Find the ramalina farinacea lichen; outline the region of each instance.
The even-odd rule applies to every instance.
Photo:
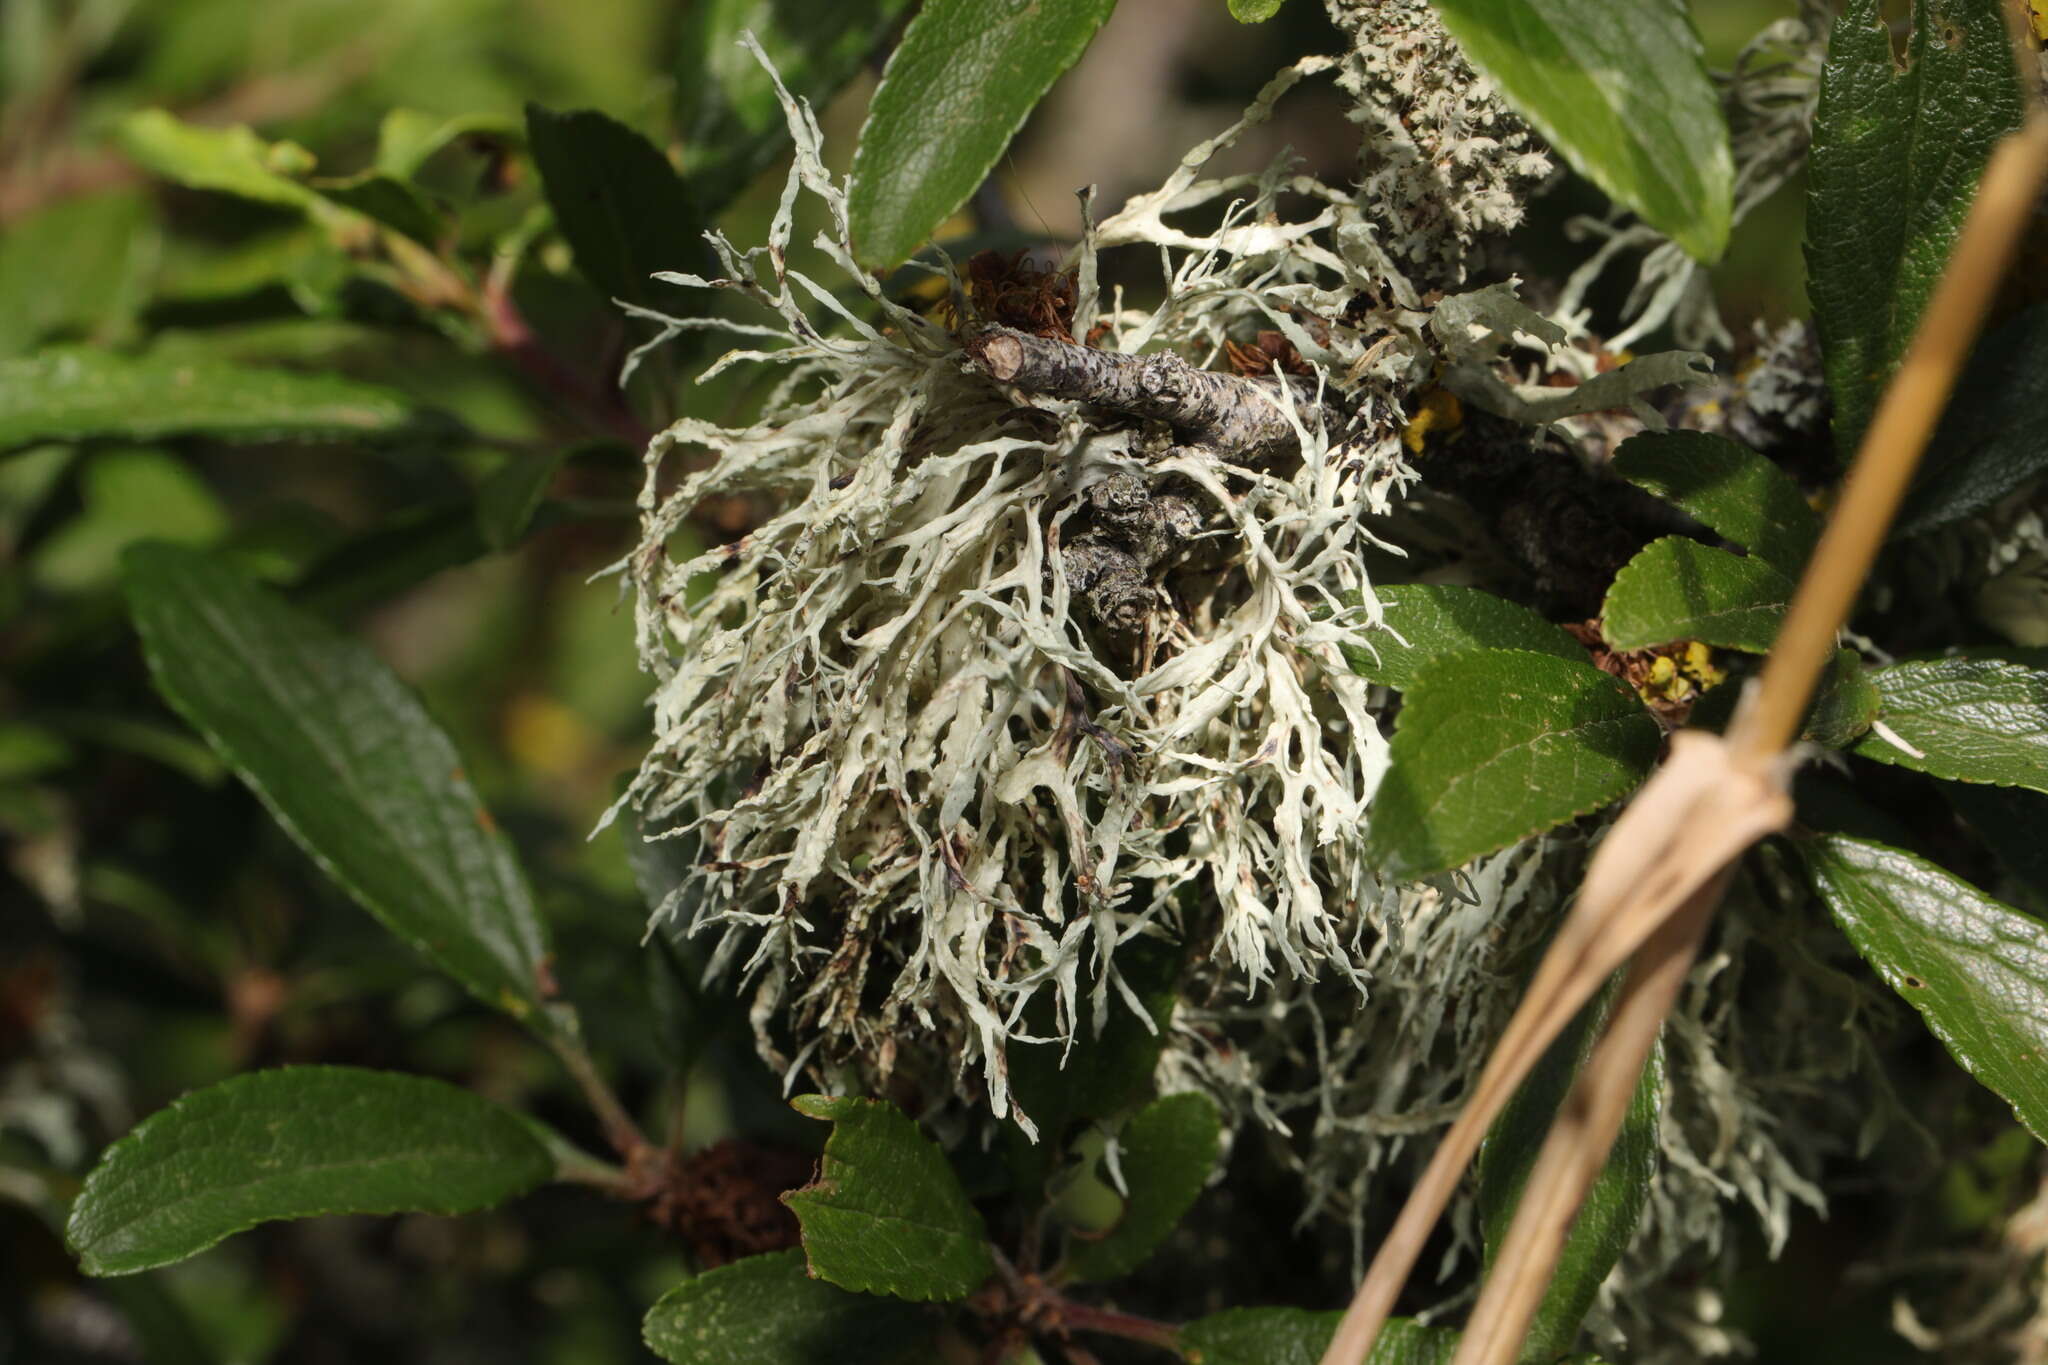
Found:
[[[784,368],[758,418],[744,426],[678,421],[650,446],[641,545],[621,566],[636,594],[642,661],[657,678],[654,745],[622,804],[690,849],[692,869],[661,912],[691,933],[716,936],[711,971],[745,982],[762,1054],[831,1086],[916,1078],[928,1100],[952,1090],[1032,1127],[1007,1094],[1008,1048],[1069,1045],[1081,1027],[1137,1002],[1116,950],[1136,935],[1170,939],[1238,984],[1332,976],[1365,991],[1367,945],[1440,892],[1383,882],[1360,856],[1369,800],[1387,762],[1377,700],[1343,654],[1378,617],[1362,551],[1400,552],[1373,532],[1416,477],[1401,439],[1410,395],[1436,380],[1550,421],[1692,377],[1693,357],[1649,357],[1574,391],[1524,388],[1494,374],[1507,347],[1563,339],[1501,285],[1428,308],[1378,242],[1372,204],[1281,163],[1262,174],[1203,180],[1202,168],[1298,81],[1335,65],[1313,57],[1277,75],[1240,123],[1190,152],[1166,184],[1093,227],[1072,258],[1071,313],[1053,333],[1001,326],[942,253],[931,267],[948,302],[919,313],[856,265],[843,190],[824,169],[812,112],[783,93],[797,155],[766,246],[744,251],[714,233],[721,279],[665,278],[751,297],[770,321],[737,329],[761,343],[718,360]],[[1097,252],[1134,245],[1158,253],[1162,298],[1150,309],[1100,295]],[[736,543],[686,551],[686,519],[708,499],[748,498],[766,517]],[[820,202],[830,224],[815,244],[845,277],[834,287],[789,267],[800,196]],[[1228,358],[1271,359],[1271,373],[1230,376],[1213,368]],[[1038,997],[1054,1001],[1049,1034],[1022,1022]],[[662,318],[664,335],[727,322]]]

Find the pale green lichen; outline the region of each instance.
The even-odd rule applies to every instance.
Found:
[[[1467,252],[1516,216],[1495,198],[1537,179],[1525,143],[1474,147],[1471,211],[1436,215],[1441,242],[1388,245],[1386,205],[1278,165],[1262,174],[1204,179],[1204,166],[1295,83],[1333,65],[1314,58],[1277,76],[1242,122],[1191,152],[1164,185],[1095,225],[1078,251],[1075,335],[1110,353],[1169,350],[1203,367],[1258,328],[1284,333],[1344,421],[1324,430],[1277,388],[1300,431],[1286,458],[1179,445],[1078,403],[1003,389],[973,364],[956,332],[896,300],[854,260],[843,189],[825,171],[811,111],[783,94],[798,153],[766,246],[745,251],[714,235],[722,279],[669,278],[754,299],[764,323],[656,317],[664,333],[727,326],[750,340],[711,366],[778,365],[785,373],[750,424],[679,421],[649,447],[641,545],[618,567],[636,594],[640,653],[656,679],[653,747],[621,804],[688,852],[690,869],[659,911],[662,929],[711,937],[711,973],[745,985],[762,1055],[831,1089],[911,1076],[947,1131],[972,1131],[971,1113],[1017,1114],[1006,1089],[1009,1048],[1060,1045],[1135,1000],[1116,950],[1138,935],[1182,940],[1192,956],[1161,1064],[1162,1083],[1216,1096],[1242,1140],[1262,1141],[1303,1180],[1306,1219],[1349,1226],[1361,1256],[1365,1223],[1448,1124],[1584,865],[1586,832],[1564,829],[1427,884],[1383,883],[1361,858],[1361,836],[1386,756],[1379,694],[1349,672],[1342,652],[1379,614],[1362,563],[1417,480],[1400,441],[1408,395],[1439,380],[1522,422],[1571,424],[1613,406],[1654,424],[1650,395],[1700,378],[1702,357],[1677,351],[1606,371],[1570,324],[1532,312],[1503,284],[1423,304],[1406,267]],[[1811,1198],[1817,1140],[1771,1123],[1775,1077],[1827,1073],[1834,1053],[1762,1059],[1727,1004],[1735,965],[1761,950],[1746,942],[1705,967],[1674,1034],[1668,1160],[1630,1285],[1714,1253],[1729,1206],[1744,1201],[1781,1237],[1790,1203]],[[1095,628],[1061,553],[1085,524],[1086,491],[1112,478],[1171,485],[1201,513],[1188,554],[1164,561],[1142,632],[1127,640]],[[1129,246],[1157,253],[1162,301],[1145,309],[1098,288],[1097,252]],[[765,509],[762,524],[730,546],[688,549],[687,518],[706,501],[737,496]],[[797,203],[820,203],[830,224],[815,244],[845,278],[835,288],[789,267]],[[1611,1303],[1610,1330],[1640,1330],[1652,1299]],[[963,284],[943,256],[930,269],[964,317]],[[1025,1027],[1027,1004],[1052,999],[1050,1037]],[[1474,1250],[1468,1212],[1450,1257]]]

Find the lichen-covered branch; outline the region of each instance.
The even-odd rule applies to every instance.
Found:
[[[1103,350],[994,326],[967,340],[966,352],[988,376],[1029,393],[1088,402],[1132,416],[1166,422],[1182,442],[1239,455],[1269,454],[1299,441],[1300,428],[1322,428],[1329,418],[1313,384],[1254,380],[1197,368],[1169,351],[1138,356]]]

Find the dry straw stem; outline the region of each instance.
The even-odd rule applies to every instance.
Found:
[[[1950,262],[1882,404],[1755,691],[1724,740],[1688,731],[1675,737],[1672,756],[1619,819],[1589,868],[1584,888],[1468,1101],[1400,1215],[1323,1358],[1324,1365],[1363,1365],[1419,1252],[1488,1126],[1551,1041],[1618,964],[1636,956],[1610,1025],[1560,1113],[1527,1183],[1513,1225],[1469,1322],[1452,1365],[1507,1365],[1515,1359],[1587,1190],[1605,1162],[1645,1060],[1693,960],[1732,863],[1748,846],[1790,820],[1784,753],[1976,333],[2048,169],[2048,116],[2036,114],[1992,156]]]

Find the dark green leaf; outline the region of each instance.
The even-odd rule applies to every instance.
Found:
[[[1704,263],[1718,259],[1726,246],[1731,221],[1734,177],[1728,134],[1717,94],[1703,66],[1701,46],[1683,7],[1668,3],[1617,3],[1613,0],[1434,0],[1437,13],[1473,63],[1496,81],[1509,101],[1587,178]]]
[[[448,229],[444,219],[410,183],[377,171],[369,171],[353,177],[314,181],[313,186],[325,197],[400,233],[430,248],[436,247]]]
[[[1866,735],[1852,750],[1861,756],[1954,780],[2048,791],[2048,671],[2000,660],[1961,657],[1903,662],[1869,671],[1880,700],[1879,724],[1920,754],[1905,751],[1878,730]]]
[[[98,349],[51,349],[32,356],[0,362],[0,450],[37,441],[116,437],[145,440],[196,433],[235,441],[352,439],[401,433],[420,427],[420,414],[406,398],[387,389],[327,375],[316,376],[228,364],[125,357]]]
[[[920,1301],[961,1299],[978,1287],[995,1269],[980,1216],[969,1203],[943,1153],[902,1112],[884,1101],[809,1095],[791,1101],[800,1114],[834,1123],[817,1182],[781,1196],[798,1217],[811,1274],[846,1289]]]
[[[1635,786],[1653,767],[1663,732],[1626,683],[1591,666],[1526,651],[1491,651],[1443,660],[1421,673],[1407,693],[1391,744],[1392,765],[1374,800],[1367,851],[1389,877],[1410,878],[1438,873],[1609,803]]]
[[[1130,1273],[1149,1258],[1199,1196],[1215,1164],[1220,1142],[1220,1118],[1212,1101],[1197,1092],[1160,1097],[1135,1114],[1119,1135],[1119,1166],[1128,1187],[1123,1218],[1103,1239],[1071,1242],[1067,1260],[1068,1270],[1079,1280],[1108,1280]]]
[[[1833,24],[1821,81],[1808,174],[1807,239],[1808,289],[1834,404],[1834,445],[1845,463],[1862,440],[1879,394],[1901,356],[1951,250],[1992,143],[2019,124],[2024,104],[1999,0],[1924,0],[1917,5],[1906,70],[1897,67],[1881,0],[1850,0]]]
[[[1399,584],[1373,589],[1383,611],[1384,628],[1371,631],[1367,638],[1375,649],[1347,648],[1345,654],[1355,673],[1398,690],[1405,690],[1425,665],[1448,656],[1489,649],[1531,650],[1585,663],[1588,651],[1570,635],[1527,608],[1476,588],[1423,584]]]
[[[750,1257],[696,1276],[661,1297],[642,1323],[645,1343],[654,1354],[674,1365],[820,1365],[825,1362],[866,1365],[900,1354],[927,1331],[923,1310],[897,1300],[852,1293],[806,1275],[803,1253],[795,1249]]]
[[[1966,1070],[2010,1103],[2021,1122],[2038,1138],[2048,1142],[2048,935],[2048,924],[2000,903],[1933,864],[1899,849],[1834,834],[1798,842],[1816,889],[1858,951],[1912,1005]]]
[[[1571,1227],[1548,1291],[1532,1322],[1521,1359],[1550,1361],[1569,1351],[1605,1277],[1628,1248],[1645,1207],[1658,1162],[1658,1127],[1664,1086],[1661,1048],[1648,1061],[1612,1150]],[[1595,1046],[1614,996],[1611,989],[1589,1003],[1551,1046],[1490,1128],[1478,1161],[1480,1213],[1488,1263],[1497,1255],[1552,1121]]]
[[[926,0],[890,59],[869,110],[854,161],[849,206],[853,238],[864,262],[889,268],[911,255],[979,186],[1044,92],[1079,56],[1114,6],[1114,0],[1035,0],[1031,4],[992,6],[985,0]]]
[[[54,334],[87,334],[96,341],[121,327],[139,302],[144,263],[153,257],[146,202],[132,189],[70,197],[9,224],[0,238],[0,298],[8,302],[0,312],[0,359],[19,354]]]
[[[791,93],[820,109],[878,47],[897,18],[909,7],[909,0],[836,0],[824,6],[813,0],[698,0],[683,10],[683,49],[678,64],[678,125],[683,135],[682,169],[692,192],[709,215],[715,215],[789,147],[789,134],[769,75],[737,39],[744,30],[753,33]]]
[[[581,274],[605,297],[641,303],[650,302],[654,271],[694,270],[702,258],[702,218],[687,188],[661,151],[638,132],[595,110],[557,113],[531,103],[527,107],[528,141],[559,229],[569,243]]]
[[[103,1154],[71,1209],[66,1239],[90,1275],[126,1274],[184,1259],[260,1222],[336,1213],[467,1212],[490,1207],[539,1185],[552,1174],[553,1162],[519,1116],[469,1092],[433,1079],[353,1068],[305,1066],[256,1072],[187,1095],[145,1121]]]
[[[1195,1365],[1318,1365],[1342,1315],[1340,1311],[1316,1312],[1292,1308],[1242,1308],[1223,1311],[1191,1322],[1180,1332],[1180,1348]],[[1448,1329],[1421,1326],[1408,1318],[1389,1320],[1368,1360],[1368,1365],[1448,1365],[1458,1343],[1458,1334]]]
[[[1627,651],[1688,639],[1759,654],[1769,651],[1796,583],[1758,556],[1743,557],[1679,536],[1658,539],[1639,553],[1615,575],[1603,605],[1602,632],[1616,651]]]
[[[1864,666],[1861,657],[1852,650],[1839,648],[1821,680],[1815,700],[1802,729],[1802,737],[1831,748],[1845,747],[1867,731],[1880,712],[1882,703],[1877,686]]]
[[[158,688],[249,785],[304,850],[368,911],[483,1000],[541,1026],[546,937],[522,872],[463,771],[460,757],[410,689],[367,649],[301,613],[203,553],[145,544],[128,551],[126,580],[130,607]]]
[[[1264,22],[1278,13],[1285,0],[1228,0],[1229,11],[1237,21],[1248,24]]]
[[[1698,521],[1789,577],[1798,576],[1820,533],[1821,522],[1792,479],[1768,459],[1735,441],[1701,432],[1671,431],[1639,434],[1622,443],[1610,463],[1616,474],[1677,506]]]
[[[476,518],[485,543],[499,552],[517,543],[524,536],[540,506],[548,486],[568,453],[560,450],[542,450],[513,455],[478,487]]]
[[[1894,538],[1916,535],[1950,523],[1988,507],[2048,469],[2048,443],[2039,437],[2048,420],[2048,304],[2037,304],[1982,338],[1965,369],[1924,456],[1922,478],[1909,496],[1893,531]]]

